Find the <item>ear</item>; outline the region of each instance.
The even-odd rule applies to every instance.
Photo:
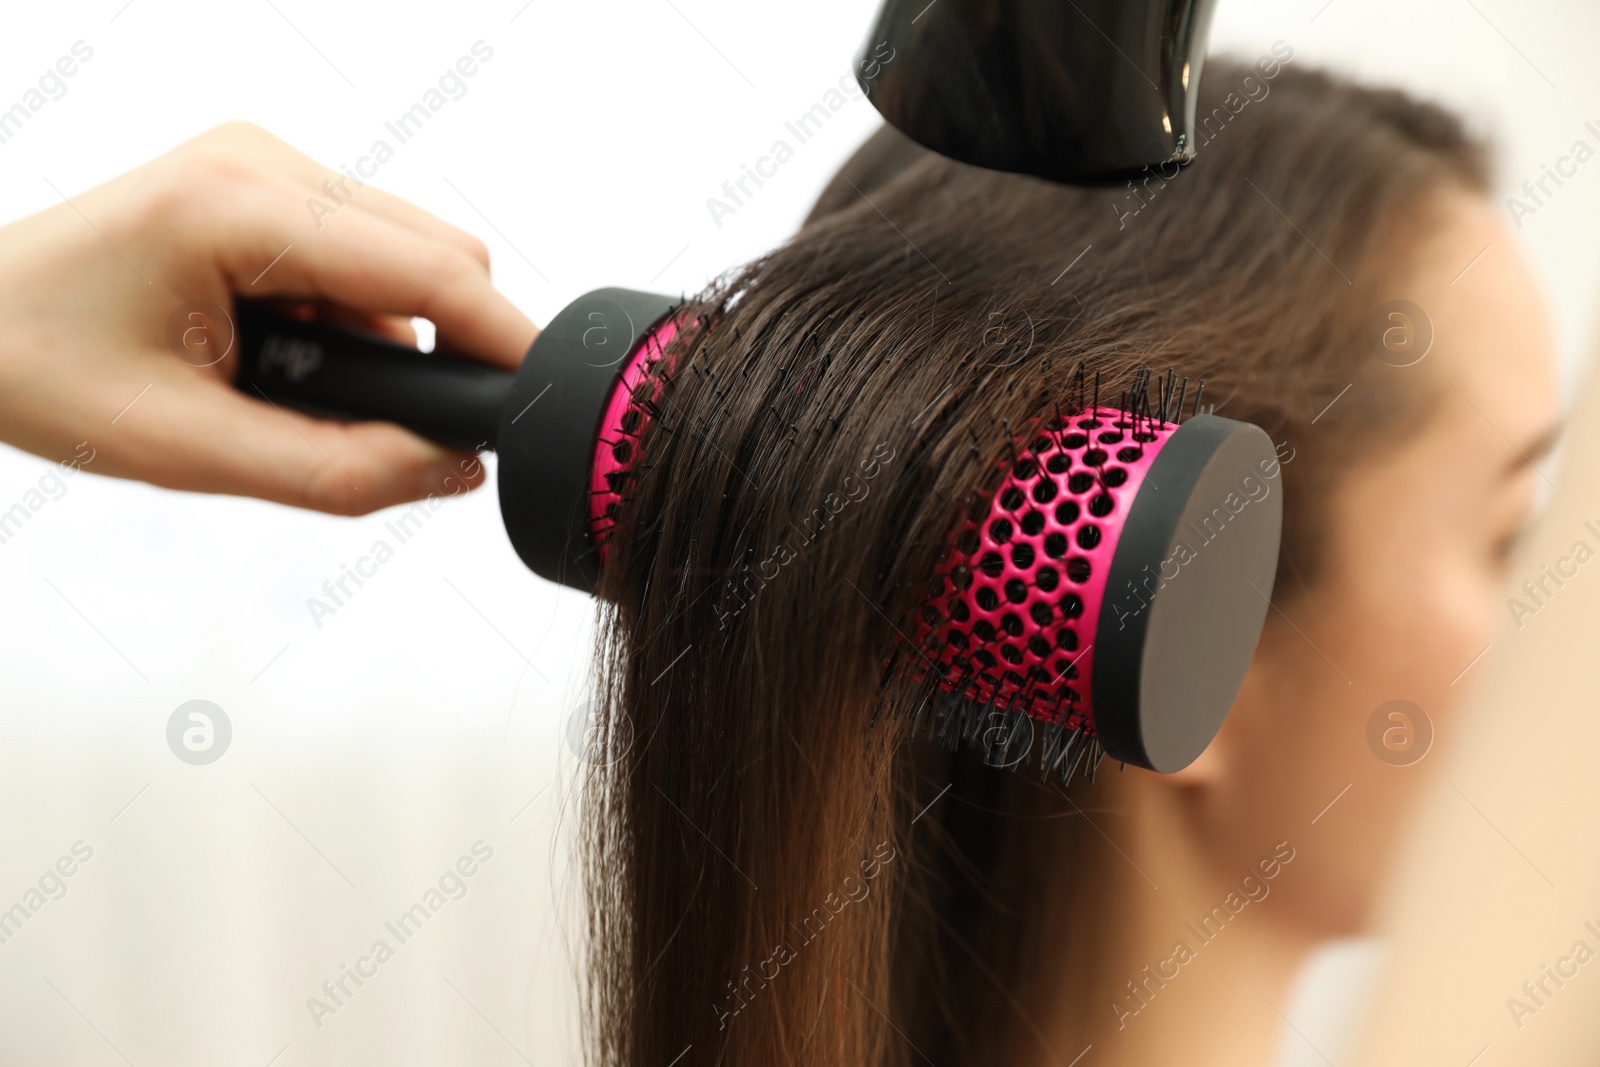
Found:
[[[1189,766],[1162,777],[1165,781],[1178,788],[1206,787],[1213,786],[1223,778],[1228,761],[1225,751],[1227,743],[1224,737],[1227,731],[1225,722],[1223,729],[1205,750]]]
[[[1162,777],[1176,788],[1213,787],[1225,780],[1231,768],[1238,765],[1239,748],[1248,729],[1247,725],[1268,707],[1267,666],[1260,648],[1248,669],[1243,683],[1218,733],[1198,758],[1186,768]]]

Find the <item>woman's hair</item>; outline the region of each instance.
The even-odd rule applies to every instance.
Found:
[[[913,682],[915,619],[965,504],[1034,416],[1049,416],[1082,361],[1111,401],[1141,367],[1206,378],[1205,401],[1291,445],[1278,597],[1296,595],[1317,577],[1320,504],[1332,483],[1381,439],[1416,424],[1428,391],[1415,385],[1343,389],[1389,369],[1369,355],[1367,319],[1397,291],[1442,186],[1484,190],[1485,155],[1449,114],[1401,95],[1264,60],[1260,69],[1213,61],[1206,71],[1197,159],[1119,188],[1072,188],[953,163],[883,129],[843,168],[795,238],[689,301],[683,319],[694,323],[644,447],[645,467],[607,548],[598,671],[602,760],[588,769],[582,850],[588,896],[587,1003],[593,1061],[604,1066],[994,1064],[1043,1039],[1032,1012],[1045,991],[1093,966],[1098,840],[1061,790],[906,735],[926,688]]]

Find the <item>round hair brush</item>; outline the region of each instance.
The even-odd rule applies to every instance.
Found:
[[[1142,372],[1116,408],[1091,400],[1080,368],[1071,402],[1010,439],[987,489],[973,495],[919,615],[913,675],[931,689],[913,724],[949,744],[975,743],[992,763],[1015,767],[1036,756],[1044,774],[1069,779],[1080,765],[1091,775],[1104,755],[1166,773],[1186,766],[1211,742],[1236,695],[1261,633],[1276,570],[1282,504],[1273,442],[1255,425],[1201,413],[1198,389],[1190,418],[1178,422],[1189,384]],[[674,364],[704,330],[673,315],[680,302],[653,294],[605,288],[579,298],[552,318],[515,372],[433,355],[324,323],[296,321],[241,300],[239,388],[312,413],[344,419],[386,418],[448,445],[499,452],[500,504],[508,536],[526,565],[549,580],[593,592],[609,537],[646,462],[650,429],[671,430],[661,415]]]
[[[1103,755],[1166,773],[1186,767],[1211,742],[1237,694],[1261,632],[1276,571],[1281,522],[1278,457],[1268,436],[1254,425],[1198,412],[1180,424],[1175,420],[1188,391],[1170,375],[1160,382],[1159,405],[1152,413],[1149,375],[1143,374],[1118,408],[1083,403],[1081,370],[1078,403],[1040,423],[1012,446],[992,493],[974,496],[919,617],[917,675],[936,684],[913,724],[948,744],[975,743],[992,763],[1012,767],[1032,758],[1067,782],[1080,764],[1091,776]]]

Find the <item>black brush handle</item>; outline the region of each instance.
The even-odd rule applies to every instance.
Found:
[[[504,404],[514,373],[465,358],[428,354],[366,333],[323,322],[304,322],[280,315],[253,301],[237,300],[235,310],[240,358],[235,384],[242,391],[310,414],[347,421],[382,420],[397,423],[440,444],[471,451],[495,448]]]

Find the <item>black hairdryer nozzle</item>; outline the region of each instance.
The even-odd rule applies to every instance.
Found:
[[[886,0],[857,64],[856,78],[887,122],[925,147],[966,163],[1069,183],[1092,184],[1118,182],[1151,168],[1186,163],[1192,158],[1195,105],[1214,0],[936,0]]]

